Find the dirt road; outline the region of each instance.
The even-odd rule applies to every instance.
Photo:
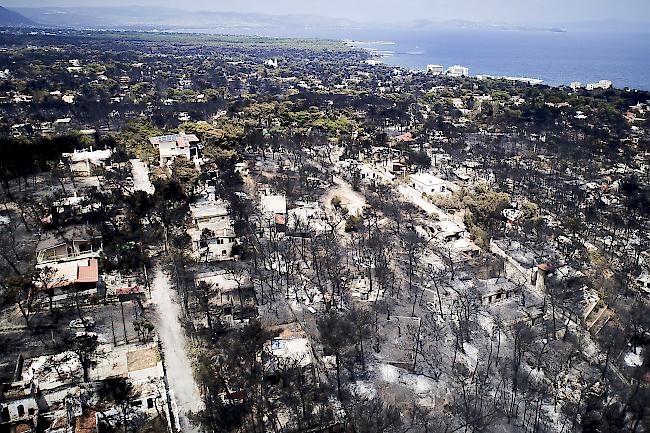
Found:
[[[183,328],[179,319],[181,312],[176,293],[171,286],[170,277],[157,267],[154,272],[152,286],[152,300],[155,307],[155,324],[157,332],[162,344],[169,385],[173,400],[172,404],[177,414],[177,424],[181,433],[198,433],[200,430],[189,422],[188,416],[189,412],[195,412],[204,406],[199,392],[199,388],[193,376],[193,368],[187,353],[188,342]]]

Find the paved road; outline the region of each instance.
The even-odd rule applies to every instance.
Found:
[[[170,277],[157,267],[154,272],[152,287],[152,300],[155,307],[155,319],[157,332],[162,344],[169,385],[174,400],[173,405],[178,418],[177,422],[180,426],[180,433],[198,433],[200,430],[189,422],[187,413],[197,411],[204,406],[199,392],[199,388],[194,378],[192,365],[186,351],[187,347],[187,339],[179,318],[181,312],[176,293],[171,286]]]
[[[131,159],[130,162],[131,162],[133,182],[133,188],[135,191],[139,190],[144,191],[150,194],[154,194],[154,188],[149,179],[149,170],[147,166],[139,159]]]

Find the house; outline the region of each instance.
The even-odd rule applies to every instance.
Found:
[[[306,372],[311,373],[311,378],[315,380],[315,356],[310,338],[297,322],[286,325],[282,325],[270,330],[278,332],[278,336],[265,343],[262,354],[262,360],[266,366],[266,370],[267,380],[273,381],[280,380],[277,374],[284,368],[299,368]]]
[[[499,278],[494,278],[483,281],[479,281],[477,288],[481,297],[482,303],[485,305],[491,305],[504,302],[507,302],[514,299],[520,295],[521,290],[519,286],[506,278],[501,277]]]
[[[416,190],[422,193],[425,193],[429,195],[438,194],[445,194],[449,193],[445,181],[429,173],[418,173],[409,175],[410,181],[410,185]]]
[[[407,143],[415,141],[415,140],[411,132],[406,132],[396,137],[396,141],[399,142]]]
[[[227,271],[221,270],[221,271],[201,273],[196,275],[194,279],[195,286],[199,287],[203,284],[207,285],[212,294],[209,298],[209,306],[216,314],[222,322],[222,324],[231,327],[235,327],[242,324],[246,324],[251,319],[257,317],[258,313],[257,308],[257,300],[254,288],[249,276],[245,273],[237,274]]]
[[[195,134],[186,134],[183,132],[177,134],[152,137],[149,140],[152,145],[158,147],[160,156],[160,166],[165,167],[177,157],[182,156],[192,161],[199,157],[200,147],[200,141]]]
[[[611,81],[607,80],[599,80],[598,82],[594,83],[589,83],[586,85],[586,89],[590,91],[592,91],[598,89],[606,90],[612,88],[613,84]]]
[[[436,234],[437,238],[446,242],[452,242],[458,240],[465,239],[467,234],[465,229],[460,227],[459,225],[450,220],[443,220],[433,224]]]
[[[230,259],[232,256],[233,249],[236,244],[236,237],[229,211],[227,204],[223,201],[217,200],[203,200],[190,206],[192,221],[192,226],[188,230],[192,243],[192,248],[196,258],[208,261]]]
[[[37,419],[39,431],[55,433],[102,431],[100,424],[106,422],[117,423],[123,415],[120,408],[102,399],[98,391],[112,380],[124,379],[129,381],[133,391],[129,404],[130,416],[150,421],[159,417],[169,420],[167,393],[165,389],[162,361],[155,342],[116,346],[101,343],[97,350],[97,363],[88,370],[90,382],[85,386],[78,385],[83,376],[83,369],[78,355],[69,351],[26,359],[19,357],[13,382],[0,387],[0,432],[30,432],[35,430]]]
[[[75,294],[90,295],[97,293],[97,284],[99,280],[98,258],[83,258],[79,259],[57,263],[49,263],[36,265],[36,269],[43,270],[50,270],[35,282],[36,287],[44,291],[49,291],[56,297],[51,300],[55,302],[65,300],[70,290],[74,290]]]
[[[291,209],[287,212],[287,234],[299,237],[309,237],[313,234],[319,234],[325,232],[328,228],[324,211],[320,206],[318,202],[311,202],[307,203],[301,202],[297,202],[295,208]]]
[[[545,281],[548,274],[552,271],[553,267],[545,261],[541,260],[541,255],[546,253],[542,251],[535,251],[517,241],[508,239],[492,239],[490,242],[490,251],[504,260],[504,272],[505,276],[516,283],[531,286],[540,294],[544,293],[545,289]]]
[[[435,75],[440,75],[444,72],[444,68],[442,65],[432,64],[428,64],[427,67],[427,73],[429,73]]]
[[[43,222],[62,224],[68,223],[72,221],[79,220],[98,211],[101,206],[97,203],[90,203],[86,196],[78,196],[75,190],[73,195],[69,197],[65,197],[59,200],[54,201],[51,208],[51,214],[47,216],[43,219]]]
[[[378,283],[372,284],[369,278],[365,277],[360,277],[353,279],[350,283],[350,289],[352,298],[364,302],[374,302],[384,298],[384,291]]]
[[[261,210],[265,225],[283,226],[286,224],[287,212],[287,206],[286,197],[283,195],[265,195],[261,197]]]
[[[75,151],[71,153],[62,153],[62,159],[69,167],[74,176],[93,176],[100,168],[105,166],[106,162],[112,157],[112,150],[108,149],[104,150],[94,150],[91,149],[87,150]]]
[[[368,183],[378,185],[391,185],[397,177],[388,170],[379,169],[372,165],[366,164],[365,163],[360,165],[359,169],[359,173],[362,180]]]
[[[549,269],[545,278],[548,289],[560,293],[565,303],[569,303],[573,305],[576,312],[579,312],[579,316],[587,330],[593,334],[597,334],[613,316],[613,312],[608,307],[597,291],[588,286],[588,281],[586,276],[583,272],[568,265],[564,265],[553,269]]]
[[[64,230],[53,233],[47,233],[44,239],[38,243],[36,248],[37,264],[43,264],[82,258],[98,257],[103,248],[101,235],[89,226],[81,225],[67,227]]]
[[[646,294],[650,294],[650,274],[646,273],[643,273],[645,274],[641,274],[637,279],[636,277],[636,282],[641,290],[645,292]]]
[[[448,76],[455,77],[468,77],[469,75],[469,68],[463,66],[457,65],[453,65],[448,68],[446,72]]]
[[[0,431],[12,431],[31,432],[36,428],[39,414],[38,397],[39,392],[38,385],[33,383],[16,382],[14,383],[0,385]]]

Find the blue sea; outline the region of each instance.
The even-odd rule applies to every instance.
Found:
[[[554,85],[568,84],[574,81],[585,83],[606,79],[611,80],[619,88],[627,87],[646,90],[650,90],[650,34],[531,31],[467,31],[406,32],[383,32],[370,39],[367,34],[363,41],[381,41],[393,43],[363,44],[363,47],[386,52],[385,63],[396,65],[412,69],[425,69],[427,64],[439,64],[446,67],[457,64],[469,67],[470,75],[485,74],[499,76],[520,76],[542,79],[545,84]]]
[[[427,64],[439,64],[446,67],[457,64],[469,67],[471,75],[484,74],[499,76],[521,76],[545,80],[544,84],[555,85],[569,84],[574,81],[585,83],[606,79],[611,80],[615,87],[650,90],[650,33],[612,33],[573,31],[565,32],[512,30],[431,30],[427,31],[405,30],[353,30],[305,28],[299,29],[266,32],[265,36],[327,38],[365,42],[361,47],[382,51],[388,56],[384,58],[384,63],[414,69],[425,69]]]

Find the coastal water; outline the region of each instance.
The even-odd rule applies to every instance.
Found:
[[[425,69],[427,64],[439,64],[446,67],[457,64],[469,67],[471,75],[486,74],[500,76],[522,76],[544,80],[545,84],[555,85],[568,84],[573,81],[585,83],[606,79],[610,80],[619,88],[628,87],[637,89],[650,90],[650,34],[522,31],[473,31],[397,32],[373,35],[393,44],[363,44],[364,47],[382,51],[388,56],[383,59],[386,63],[414,69]],[[365,37],[366,42],[379,40]]]
[[[414,69],[425,69],[427,64],[439,64],[446,67],[457,64],[469,67],[471,75],[484,74],[500,76],[522,76],[544,80],[544,84],[555,85],[568,84],[574,81],[585,83],[606,79],[611,80],[617,88],[629,87],[637,89],[650,90],[650,33],[558,32],[549,31],[501,30],[390,30],[297,28],[292,30],[240,31],[276,37],[327,38],[365,42],[362,47],[383,52],[386,56],[383,60],[388,64]]]

